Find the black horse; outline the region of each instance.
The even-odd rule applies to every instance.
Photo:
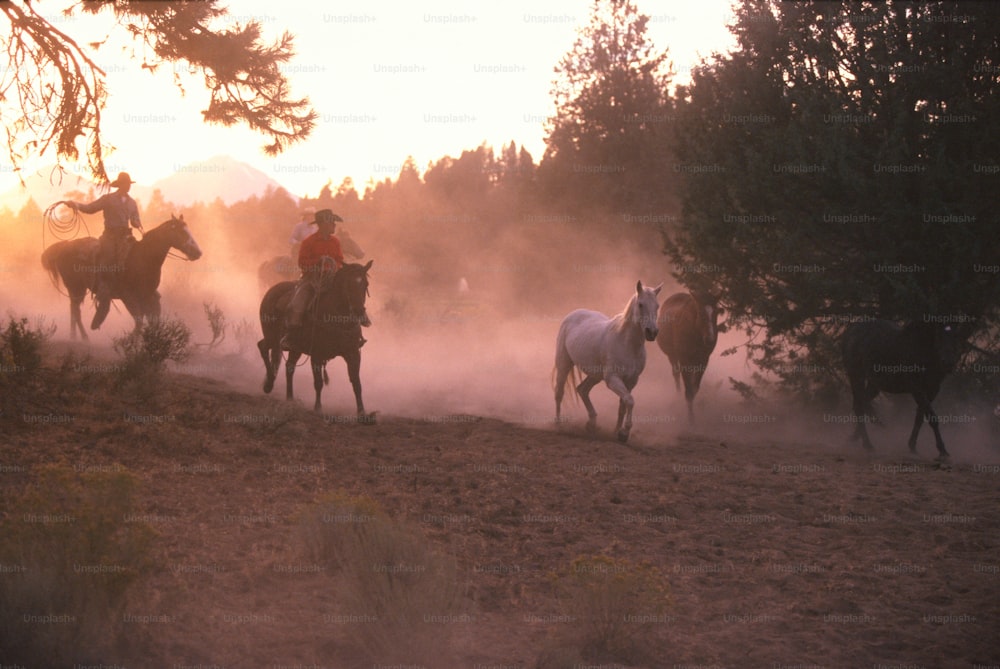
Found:
[[[107,272],[113,277],[112,298],[121,300],[134,319],[137,327],[146,319],[157,319],[160,314],[160,296],[157,290],[160,282],[162,266],[169,251],[173,248],[182,251],[189,260],[197,260],[203,254],[181,215],[171,219],[144,233],[142,240],[133,243],[119,272]],[[71,338],[78,332],[85,341],[88,337],[81,320],[81,305],[88,290],[94,290],[97,273],[105,270],[95,264],[100,240],[91,237],[53,243],[42,253],[41,262],[57,288],[61,279],[70,298]]]
[[[853,416],[857,423],[854,437],[860,437],[866,450],[873,448],[865,426],[871,412],[870,403],[880,392],[912,394],[917,406],[915,420],[908,444],[911,451],[916,453],[916,440],[925,418],[934,433],[940,457],[948,457],[939,429],[938,418],[931,405],[938,393],[942,381],[957,365],[962,355],[966,328],[946,323],[912,322],[904,326],[885,320],[875,320],[853,325],[846,330],[842,342],[842,353],[853,396]]]
[[[374,262],[370,261],[365,265],[346,264],[325,281],[311,309],[306,312],[300,337],[291,341],[286,364],[286,398],[293,399],[293,376],[299,358],[304,354],[310,356],[316,395],[314,411],[321,412],[321,393],[324,382],[326,362],[337,357],[343,357],[347,365],[348,375],[354,391],[359,419],[371,419],[364,411],[360,378],[360,361],[361,326],[371,325],[365,307],[368,290],[368,271]],[[265,393],[271,393],[282,356],[281,341],[286,329],[286,312],[295,287],[295,282],[287,281],[272,286],[263,297],[260,307],[260,317],[263,336],[257,345],[265,364],[266,374],[263,389]]]

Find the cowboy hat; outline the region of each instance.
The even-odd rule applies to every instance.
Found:
[[[329,209],[321,209],[316,212],[314,219],[310,224],[331,223],[343,222],[343,219],[339,216],[335,214]]]
[[[131,178],[129,174],[125,172],[120,172],[114,181],[109,184],[112,186],[119,186],[130,185],[135,183]]]

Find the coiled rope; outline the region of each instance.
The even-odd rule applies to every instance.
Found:
[[[43,249],[47,247],[45,238],[47,233],[53,237],[55,241],[71,240],[80,236],[81,227],[90,237],[89,229],[83,216],[77,209],[65,205],[62,200],[51,205],[43,212],[42,243]]]

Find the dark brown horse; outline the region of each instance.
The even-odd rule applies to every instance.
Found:
[[[968,331],[961,325],[932,322],[912,322],[903,327],[886,319],[853,324],[846,330],[842,342],[842,352],[853,396],[853,417],[856,422],[855,437],[860,437],[865,448],[871,450],[872,446],[865,425],[869,419],[871,401],[881,392],[911,394],[917,405],[915,420],[908,443],[911,452],[915,452],[917,437],[925,418],[933,431],[940,458],[948,457],[939,429],[937,416],[931,405],[938,393],[942,380],[959,363]]]
[[[348,375],[354,391],[359,420],[371,419],[364,411],[360,378],[360,353],[361,327],[371,325],[365,307],[368,290],[368,271],[374,262],[370,261],[366,265],[346,264],[325,281],[312,307],[306,312],[299,340],[291,340],[286,365],[286,399],[293,399],[293,376],[299,358],[304,354],[310,356],[315,390],[314,411],[321,412],[321,395],[326,362],[337,357],[343,357],[347,365]],[[286,329],[286,312],[296,284],[289,281],[273,285],[263,297],[260,307],[260,317],[263,336],[257,345],[265,364],[266,376],[263,389],[266,394],[272,391],[282,355],[281,341]]]
[[[172,248],[180,251],[190,260],[201,258],[202,252],[182,217],[173,218],[146,232],[140,241],[132,243],[125,260],[113,275],[112,298],[121,300],[139,327],[144,319],[157,319],[160,314],[160,296],[157,290],[160,282],[162,266],[168,253]],[[86,237],[73,240],[55,242],[44,251],[41,258],[42,264],[58,289],[60,279],[70,297],[71,337],[75,338],[77,330],[85,341],[88,337],[81,319],[81,304],[88,290],[93,291],[98,271],[109,270],[97,266],[98,238]]]
[[[669,357],[676,386],[679,391],[682,377],[690,422],[694,420],[693,401],[697,393],[710,356],[716,346],[718,333],[717,318],[723,311],[713,300],[706,298],[699,299],[688,293],[677,293],[665,300],[659,308],[657,323],[660,330],[656,340],[661,350]]]

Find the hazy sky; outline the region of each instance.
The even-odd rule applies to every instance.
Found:
[[[118,149],[107,161],[109,174],[126,169],[140,184],[148,184],[187,164],[225,153],[254,165],[298,195],[315,195],[325,182],[351,176],[360,191],[368,180],[397,176],[402,161],[411,154],[422,172],[431,161],[489,142],[496,150],[512,140],[526,147],[538,162],[544,150],[544,120],[553,111],[550,92],[554,66],[572,46],[578,29],[588,23],[592,0],[508,0],[498,3],[433,0],[410,4],[394,0],[374,0],[358,11],[355,4],[315,3],[278,6],[262,0],[242,0],[230,4],[235,20],[259,19],[269,37],[286,30],[295,35],[297,56],[287,67],[295,95],[308,96],[321,117],[312,137],[272,159],[259,150],[266,140],[240,127],[229,129],[201,124],[200,110],[206,106],[207,92],[183,72],[187,96],[181,98],[169,67],[151,76],[120,45],[108,44],[98,52],[97,60],[107,71],[111,95],[104,116],[105,141]],[[649,32],[657,48],[668,48],[680,81],[699,58],[732,44],[726,25],[731,18],[730,1],[636,0],[640,10],[651,17]],[[107,17],[98,21],[61,19],[58,26],[72,36],[87,31],[107,35]],[[7,165],[0,175],[0,191],[15,183]],[[52,12],[60,3],[43,3],[38,8]]]

